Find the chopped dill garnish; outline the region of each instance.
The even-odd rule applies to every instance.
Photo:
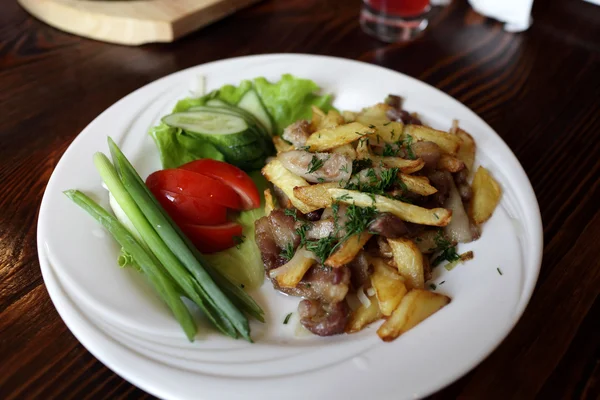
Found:
[[[431,264],[434,267],[438,265],[444,261],[452,262],[456,261],[460,259],[460,255],[456,252],[456,246],[453,246],[451,242],[446,239],[443,235],[442,231],[440,230],[435,238],[436,247],[434,253],[440,253],[433,261]]]
[[[280,254],[281,257],[289,261],[294,255],[295,251],[292,242],[289,242]]]
[[[297,213],[297,212],[295,209],[291,208],[287,208],[284,210],[284,214],[287,216],[292,216],[296,222],[298,220]]]
[[[332,235],[313,241],[307,241],[305,244],[306,249],[313,252],[320,262],[324,263],[326,259],[330,256],[334,249],[337,238]]]
[[[503,274],[501,270],[499,269],[501,268],[497,268],[497,272],[500,273],[498,274],[502,276]]]
[[[287,314],[283,322],[284,325],[287,325],[292,315],[292,313],[288,313],[290,314]]]
[[[318,170],[323,166],[324,162],[324,161],[319,158],[318,156],[314,155],[313,156],[308,166],[307,171],[308,173],[312,173]]]
[[[437,288],[438,287],[434,284],[432,282],[429,286],[431,289],[435,291]]]

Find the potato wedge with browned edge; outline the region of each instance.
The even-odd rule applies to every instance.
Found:
[[[328,191],[328,189],[340,187],[338,182],[328,182],[326,183],[322,183],[305,186],[300,186],[293,189],[294,196],[301,201],[310,206],[315,207],[315,209],[323,208],[331,206],[332,202],[331,194]]]
[[[445,306],[450,302],[450,298],[444,295],[423,290],[414,289],[405,295],[399,305],[392,314],[381,326],[377,332],[380,338],[385,341],[391,341],[412,328]]]
[[[300,177],[287,170],[279,160],[276,159],[269,162],[261,171],[263,175],[270,182],[282,191],[289,199],[293,206],[305,214],[320,208],[318,207],[314,207],[306,204],[294,196],[294,187],[309,186],[309,183]]]
[[[407,289],[404,283],[404,278],[400,276],[397,271],[387,264],[383,259],[374,257],[370,259],[370,263],[373,267],[373,273],[371,276],[371,282],[372,286],[375,290],[381,312],[385,316],[390,316],[407,292]]]
[[[351,237],[340,245],[334,253],[329,256],[325,262],[325,265],[335,268],[341,267],[351,262],[354,258],[363,248],[363,247],[372,236],[372,235],[365,231],[357,235]]]
[[[470,134],[463,130],[459,128],[456,135],[461,139],[461,144],[458,152],[457,157],[464,162],[465,166],[470,172],[472,171],[474,162],[476,149],[476,145],[474,140]]]
[[[265,189],[264,194],[265,202],[264,211],[266,216],[268,216],[273,210],[277,208],[275,200],[272,194],[270,189]]]
[[[490,174],[486,169],[480,166],[476,172],[472,184],[472,197],[469,208],[469,214],[475,223],[480,224],[486,221],[490,218],[499,202],[502,194],[502,189],[498,183]]]
[[[374,207],[380,212],[388,212],[393,214],[405,221],[424,225],[437,226],[445,226],[450,222],[452,211],[442,208],[438,208],[428,209],[378,195],[374,195],[357,191],[338,188],[332,188],[327,190],[334,200],[348,204],[354,204],[360,207]]]
[[[343,125],[333,128],[321,129],[311,134],[307,140],[306,144],[309,148],[309,151],[314,152],[329,150],[342,145],[354,142],[364,136],[374,133],[374,129],[367,127],[357,122],[353,122],[348,124]]]
[[[420,289],[424,288],[424,261],[423,256],[417,245],[410,239],[406,238],[398,238],[396,239],[387,239],[388,243],[392,250],[393,258],[398,270],[399,274],[406,279],[407,286],[411,289]]]
[[[297,249],[293,257],[287,263],[280,267],[269,271],[269,276],[273,279],[275,279],[280,287],[287,288],[291,288],[296,287],[310,267],[316,262],[314,255],[303,247]]]
[[[345,329],[346,333],[355,333],[360,331],[368,325],[382,318],[382,316],[376,296],[370,296],[369,299],[371,303],[367,308],[363,303],[355,310],[351,314],[348,322]]]

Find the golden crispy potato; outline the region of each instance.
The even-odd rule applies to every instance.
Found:
[[[312,110],[311,127],[311,131],[313,132],[319,129],[319,127],[326,116],[326,114],[319,108],[313,105],[311,108]]]
[[[293,257],[285,265],[269,271],[269,276],[277,281],[280,287],[291,288],[296,287],[310,267],[316,262],[313,253],[302,247],[297,249]]]
[[[266,215],[268,216],[273,210],[277,208],[275,200],[272,194],[270,189],[266,189],[264,192],[265,204],[264,208],[265,214]]]
[[[352,236],[338,247],[333,254],[330,255],[325,262],[325,265],[335,268],[341,267],[347,264],[354,259],[355,256],[362,250],[364,246],[372,236],[372,235],[366,232],[362,232],[361,234]]]
[[[436,188],[430,185],[428,178],[423,176],[416,176],[400,173],[398,175],[400,179],[406,186],[408,190],[412,192],[423,196],[427,196],[433,194],[437,192]]]
[[[405,221],[411,222],[424,225],[437,226],[445,226],[450,222],[452,213],[451,211],[443,208],[428,209],[378,195],[371,195],[366,193],[338,188],[332,188],[328,190],[333,199],[348,204],[354,204],[360,207],[374,207],[380,212],[388,212],[393,214]]]
[[[278,136],[274,136],[272,139],[274,145],[277,152],[278,153],[289,151],[294,149],[293,145],[285,141],[282,137]]]
[[[440,237],[439,236],[439,232],[435,230],[425,230],[413,239],[415,243],[423,255],[424,254],[432,254],[437,247],[436,238]]]
[[[438,162],[437,167],[438,169],[443,170],[450,171],[448,172],[454,173],[458,172],[464,169],[465,165],[463,161],[456,157],[452,156],[448,154],[442,154]]]
[[[371,303],[367,308],[362,304],[355,310],[351,314],[345,330],[348,333],[355,333],[361,331],[365,327],[370,324],[382,318],[382,316],[376,296],[370,296],[369,299]]]
[[[390,316],[399,304],[402,299],[407,292],[403,277],[399,275],[397,271],[391,267],[381,258],[372,257],[369,261],[373,268],[373,273],[371,276],[371,282],[372,286],[375,290],[381,312],[385,316]]]
[[[345,121],[345,123],[355,122],[356,120],[357,113],[349,111],[344,111],[343,110],[342,115]]]
[[[283,166],[279,160],[275,159],[268,163],[261,171],[267,180],[284,192],[289,199],[293,206],[305,214],[319,208],[307,205],[294,196],[294,187],[309,186],[309,183],[302,178],[292,173]]]
[[[407,286],[412,289],[424,289],[424,261],[422,253],[417,246],[412,240],[405,238],[399,238],[397,239],[387,239],[388,243],[392,250],[393,258],[398,270],[399,274],[406,279]]]
[[[469,209],[469,214],[475,223],[480,224],[484,222],[490,218],[499,202],[502,192],[500,185],[498,183],[490,174],[486,169],[480,166],[477,170],[473,179],[472,188],[473,193]]]
[[[409,330],[442,308],[450,302],[450,298],[440,294],[422,290],[415,289],[405,295],[399,305],[392,314],[381,326],[377,332],[380,338],[385,341],[391,341],[395,339],[403,333]]]
[[[414,138],[420,141],[430,141],[436,143],[445,152],[449,154],[456,154],[458,151],[462,140],[457,136],[425,126],[419,125],[407,125],[404,129],[404,135],[410,135]]]
[[[425,164],[423,160],[419,158],[414,160],[410,160],[397,157],[374,157],[373,160],[374,165],[382,164],[389,168],[399,168],[401,172],[407,174],[411,174],[420,170],[424,167]]]
[[[319,126],[318,125],[318,130],[325,129],[332,129],[344,124],[345,124],[344,118],[335,110],[330,110],[327,114],[322,120]]]
[[[351,144],[344,144],[346,145],[339,146],[331,150],[331,153],[334,153],[341,154],[347,157],[352,160],[356,159],[357,155],[356,151]]]
[[[461,144],[457,156],[464,163],[466,168],[470,171],[472,171],[474,162],[476,149],[476,145],[474,140],[470,134],[463,130],[459,128],[457,132],[457,136],[461,139]]]
[[[370,107],[364,108],[357,116],[357,120],[361,119],[370,123],[379,123],[383,124],[390,121],[386,113],[392,109],[392,107],[384,103],[378,103]]]
[[[364,136],[374,133],[374,129],[365,126],[357,122],[353,122],[348,124],[339,126],[331,129],[321,129],[310,135],[306,143],[310,151],[315,152],[320,151],[329,150],[342,145],[354,142]]]
[[[339,188],[339,182],[326,182],[328,183],[312,184],[314,185],[294,187],[293,192],[295,197],[304,203],[316,209],[324,208],[330,206],[332,203],[331,195],[328,191],[328,189],[335,188]]]

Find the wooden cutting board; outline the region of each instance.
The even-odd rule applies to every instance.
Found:
[[[242,8],[261,0],[133,0],[111,1],[79,0],[17,0],[23,7],[34,16],[52,26],[70,33],[102,41],[127,45],[137,45],[153,42],[171,42],[191,32],[218,20]]]

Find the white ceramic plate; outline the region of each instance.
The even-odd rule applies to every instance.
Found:
[[[120,374],[151,393],[170,398],[235,398],[243,394],[248,397],[279,398],[284,392],[290,398],[318,398],[345,397],[406,398],[423,396],[446,385],[476,365],[500,343],[521,315],[531,295],[541,263],[542,229],[538,206],[530,184],[519,163],[506,145],[488,125],[467,108],[438,90],[411,78],[376,66],[335,58],[300,55],[270,55],[238,58],[202,65],[168,76],[140,89],[116,103],[89,125],[72,144],[59,163],[49,182],[40,211],[38,234],[41,263],[47,266],[46,257],[67,292],[104,331],[89,337],[83,315],[73,318],[70,327],[91,352]],[[193,345],[186,342],[179,327],[139,274],[116,267],[117,246],[94,221],[61,194],[64,189],[77,188],[93,195],[106,206],[106,194],[91,161],[95,151],[107,151],[106,136],[111,134],[143,177],[160,167],[158,153],[146,131],[180,98],[186,97],[190,81],[199,74],[205,75],[209,89],[260,75],[275,81],[284,72],[315,80],[326,91],[336,94],[335,105],[341,109],[356,109],[379,102],[390,92],[406,97],[406,109],[419,112],[434,127],[448,129],[453,118],[459,119],[461,127],[474,136],[478,146],[477,162],[488,167],[504,188],[501,206],[485,225],[481,239],[459,249],[475,251],[475,259],[449,272],[440,267],[435,270],[434,283],[446,282],[437,289],[453,298],[452,303],[434,316],[392,343],[380,343],[372,328],[356,335],[325,338],[295,336],[295,324],[282,325],[284,315],[296,309],[298,300],[277,295],[267,282],[255,295],[269,316],[265,326],[252,325],[257,343],[253,345],[225,338],[206,330]],[[135,356],[130,359],[108,358],[103,349],[112,345],[129,349]],[[161,371],[157,376],[140,374],[141,364]]]

